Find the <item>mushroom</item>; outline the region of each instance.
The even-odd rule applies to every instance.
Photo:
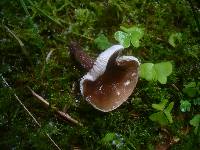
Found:
[[[86,54],[80,48],[77,43],[71,42],[70,47],[70,51],[74,58],[80,62],[81,64],[88,72],[87,74],[83,76],[80,82],[80,89],[81,93],[90,104],[95,108],[99,110],[104,112],[108,112],[113,110],[120,106],[122,103],[126,101],[133,91],[137,83],[138,79],[138,69],[140,64],[137,58],[130,56],[120,56],[120,52],[125,48],[121,45],[115,45],[109,48],[100,54],[95,61]]]

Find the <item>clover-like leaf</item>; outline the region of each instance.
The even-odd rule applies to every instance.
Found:
[[[191,107],[191,103],[189,101],[185,100],[181,100],[180,102],[181,106],[180,104],[180,109],[183,113],[184,112],[188,111],[189,112]]]
[[[168,101],[169,100],[165,99],[163,100],[158,104],[152,104],[152,107],[157,110],[163,111],[165,107],[168,102]]]
[[[134,47],[138,48],[136,47],[139,47],[139,40],[143,37],[144,33],[144,30],[141,28],[136,27],[136,26],[128,28],[121,26],[120,28],[124,31],[117,31],[114,36],[116,40],[126,48],[130,46],[130,42]]]
[[[159,111],[151,115],[150,116],[149,118],[153,121],[155,121],[161,124],[162,125],[167,125],[169,123],[173,123],[173,121],[171,113],[172,109],[174,105],[174,102],[171,102],[166,108],[166,106],[168,102],[168,101],[169,100],[165,99],[163,100],[158,104],[152,104],[152,107],[157,110],[159,110]]]
[[[146,79],[148,81],[156,80],[156,73],[154,69],[154,64],[152,63],[144,63],[140,65],[140,69],[139,72],[140,77]]]
[[[115,39],[122,45],[126,48],[130,46],[130,35],[127,33],[121,31],[117,31],[114,35]]]
[[[171,34],[168,40],[169,44],[174,47],[176,47],[176,43],[179,42],[180,43],[182,39],[182,34],[180,33],[175,33]]]
[[[130,37],[131,35],[131,42],[133,46],[137,48],[138,46],[139,48],[139,40],[143,37],[144,33],[144,31],[140,28],[136,27],[132,27],[131,30]]]
[[[111,46],[111,44],[108,40],[108,39],[104,34],[100,34],[94,41],[94,42],[100,50],[104,50]]]
[[[139,73],[140,77],[146,79],[148,81],[157,81],[157,80],[162,84],[166,84],[167,80],[167,78],[172,72],[172,64],[169,62],[162,62],[160,63],[155,64],[151,63],[145,63],[140,65],[140,69]]]
[[[157,76],[157,80],[162,84],[166,84],[167,80],[167,76],[169,76],[172,72],[172,64],[169,62],[163,62],[155,64],[155,66],[154,66]]]
[[[131,43],[134,47],[138,48],[139,46],[139,40],[132,35],[134,34],[131,34]]]
[[[174,103],[175,102],[171,102],[168,106],[164,111],[165,114],[169,122],[169,123],[173,123],[172,115],[171,114],[171,110],[173,109]]]
[[[168,121],[165,115],[162,111],[161,111],[154,113],[149,116],[149,119],[156,122],[160,123],[162,125],[167,125],[168,123]]]
[[[190,121],[190,125],[194,126],[195,128],[194,133],[197,134],[199,128],[200,122],[200,114],[196,114]]]

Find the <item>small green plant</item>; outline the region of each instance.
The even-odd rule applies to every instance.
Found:
[[[166,125],[170,123],[173,123],[172,114],[171,116],[171,111],[174,105],[174,102],[169,103],[168,107],[167,105],[168,101],[169,100],[165,99],[163,100],[158,104],[152,104],[152,107],[158,111],[159,112],[154,113],[148,117],[151,119],[151,120],[157,122],[162,125]]]
[[[188,84],[184,85],[183,92],[187,97],[188,99],[189,97],[190,101],[186,100],[181,100],[180,103],[180,110],[183,112],[190,111],[192,105],[200,105],[200,96],[199,98],[200,91],[199,89],[200,85],[199,87],[200,83],[199,82],[195,83],[197,82],[189,82]]]
[[[167,78],[172,72],[172,66],[171,62],[163,62],[155,64],[151,63],[144,63],[140,65],[140,71],[139,73],[140,77],[146,79],[148,81],[158,81],[162,84],[166,84],[167,80]]]
[[[183,93],[184,93],[188,96],[192,98],[198,95],[199,93],[200,95],[200,82],[196,83],[197,82],[189,82],[188,84],[184,85]]]
[[[109,42],[107,37],[103,34],[99,34],[98,36],[94,41],[94,42],[97,46],[97,48],[101,49],[99,50],[104,50],[111,46],[111,43]]]
[[[200,97],[199,97],[195,99],[193,99],[193,104],[196,105],[200,105]]]
[[[194,132],[196,135],[198,133],[200,122],[200,114],[196,114],[190,121],[190,125],[194,126],[195,127]]]
[[[122,136],[122,135],[115,133],[110,132],[108,133],[101,139],[101,143],[105,145],[109,145],[113,146],[117,148],[122,148],[124,144],[124,140]]]
[[[191,103],[189,101],[185,100],[181,100],[180,103],[180,109],[183,113],[184,112],[188,111],[189,112],[191,108]]]
[[[180,43],[182,40],[182,34],[180,33],[172,33],[169,37],[168,41],[171,46],[176,47],[176,43]]]
[[[127,48],[132,44],[135,48],[136,46],[136,48],[140,46],[139,44],[139,40],[143,37],[144,33],[144,29],[140,28],[139,28],[135,26],[128,28],[126,28],[122,26],[119,28],[123,31],[117,31],[114,36],[117,41],[126,48]]]
[[[96,18],[95,20],[96,17],[94,13],[88,9],[75,9],[75,15],[77,22],[81,25],[86,24],[90,24],[94,22],[95,22]]]

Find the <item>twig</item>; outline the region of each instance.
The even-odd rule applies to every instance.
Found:
[[[17,37],[15,33],[12,31],[6,26],[5,25],[6,30],[16,39],[21,47],[24,48],[24,43],[18,38],[20,37]]]
[[[78,125],[82,126],[82,124],[73,118],[68,114],[59,110],[55,107],[52,108],[54,108],[56,113],[60,116],[66,120],[67,120]],[[47,101],[42,97],[36,93],[29,87],[27,85],[27,88],[31,91],[32,95],[40,101],[47,107],[49,107],[49,102]]]
[[[32,66],[32,60],[31,62],[30,56],[27,50],[26,49],[24,44],[20,38],[10,29],[5,25],[4,24],[5,29],[17,40],[21,48],[23,54],[25,55],[31,66],[32,68],[33,64]]]
[[[177,91],[180,91],[176,85],[175,84],[171,84],[173,88],[174,87]]]
[[[16,99],[28,114],[39,127],[41,128],[41,125],[31,113],[27,108],[22,102],[16,94],[15,92],[14,95],[14,96]],[[47,132],[44,132],[45,134],[54,145],[58,150],[62,150],[61,149],[54,141]],[[13,91],[13,90],[3,76],[1,76],[3,81],[10,90]]]

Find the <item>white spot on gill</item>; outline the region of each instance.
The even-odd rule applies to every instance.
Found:
[[[123,84],[126,86],[128,86],[130,84],[130,80],[128,80]]]
[[[86,96],[86,100],[89,102],[90,102],[92,97],[90,96],[88,96],[87,98]]]
[[[134,72],[130,75],[132,76],[136,76],[136,73]]]
[[[118,97],[120,94],[120,92],[118,90],[117,93]]]
[[[99,88],[100,92],[101,91],[103,86],[102,84]]]

